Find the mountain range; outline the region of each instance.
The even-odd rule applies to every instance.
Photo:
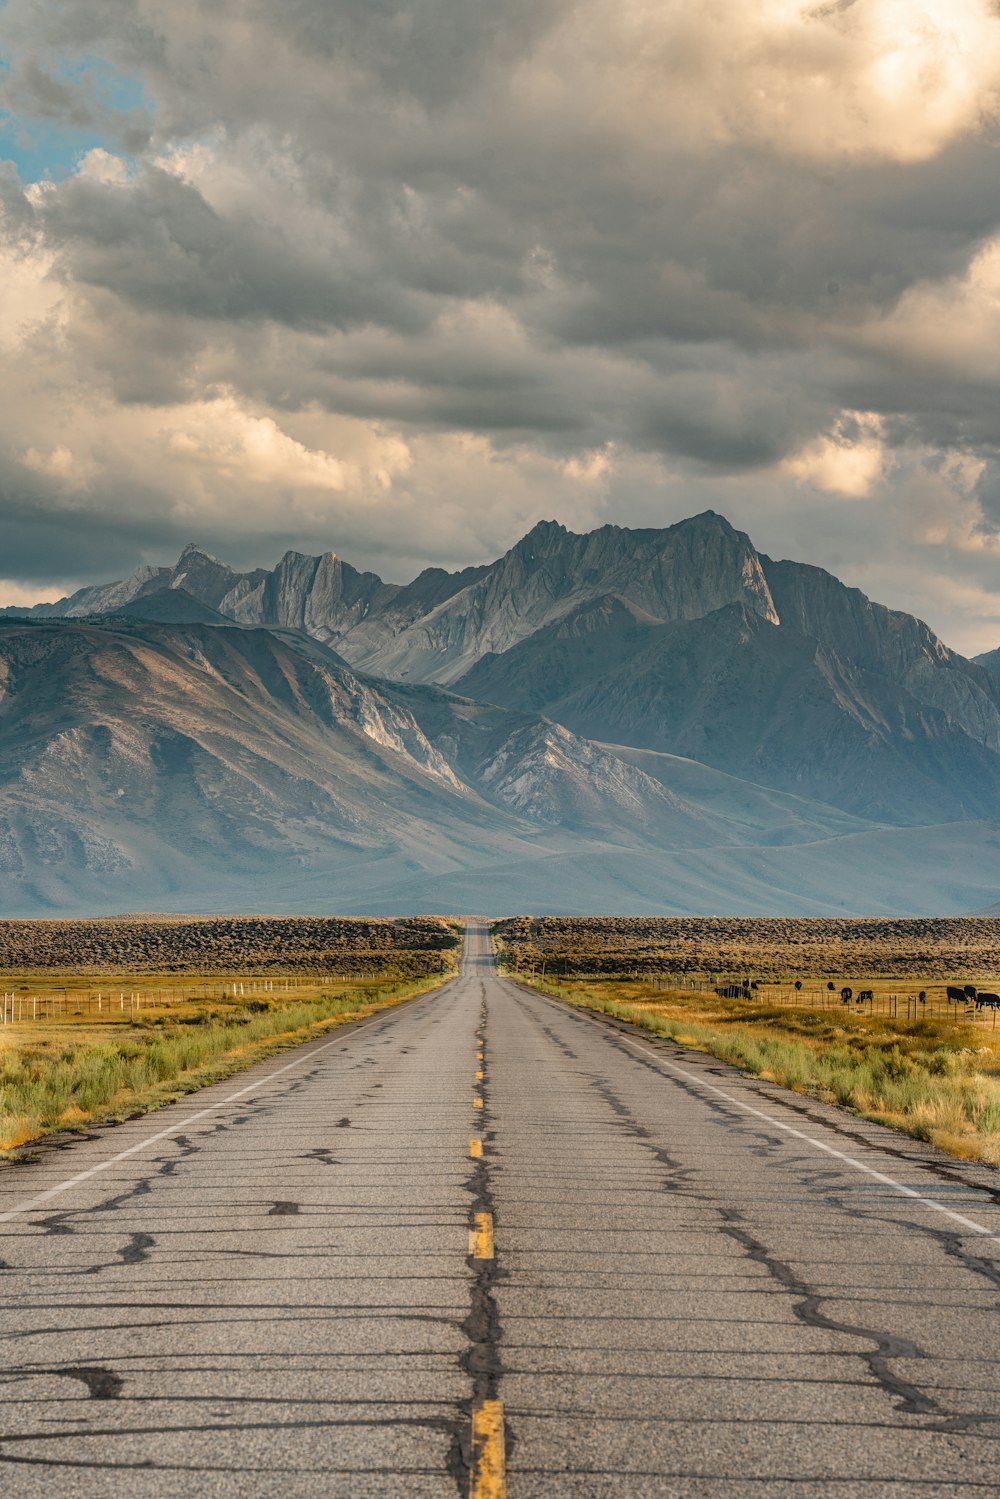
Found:
[[[817,567],[768,558],[722,517],[710,512],[661,530],[605,526],[584,536],[543,521],[495,563],[454,573],[430,568],[402,587],[337,558],[287,552],[273,570],[236,571],[193,545],[170,567],[143,567],[128,578],[0,617],[0,868],[4,914],[134,908],[137,900],[161,909],[488,910],[943,913],[993,904],[1000,886],[1000,652],[971,661],[948,649],[921,620],[875,603]]]

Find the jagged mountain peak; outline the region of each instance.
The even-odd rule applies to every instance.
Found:
[[[560,522],[553,520],[540,520],[510,549],[510,553],[523,554],[550,550],[553,545],[557,546],[566,538],[576,539],[576,533],[572,533]]]
[[[199,544],[190,541],[183,548],[178,559],[178,567],[194,560],[203,560],[217,566],[228,567],[224,562]]]

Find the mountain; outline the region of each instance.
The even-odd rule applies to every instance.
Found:
[[[358,674],[328,648],[298,632],[116,619],[0,623],[0,861],[4,915],[113,911],[126,908],[390,913],[419,908],[496,911],[524,906],[565,912],[630,911],[917,913],[985,906],[1000,883],[1000,831],[985,822],[904,830],[883,828],[814,801],[763,788],[680,757],[593,743],[535,714],[499,708],[430,685],[383,682]]]
[[[817,567],[767,557],[722,517],[710,512],[659,530],[605,526],[584,536],[543,521],[496,562],[452,573],[430,568],[402,587],[337,558],[287,552],[274,569],[238,572],[194,545],[171,567],[153,567],[0,621],[0,667],[8,681],[0,719],[0,856],[25,901],[68,901],[82,870],[102,888],[149,878],[158,906],[154,870],[168,871],[178,893],[209,876],[216,896],[243,889],[340,891],[339,900],[412,903],[412,881],[443,892],[481,877],[548,892],[563,909],[693,909],[802,909],[811,901],[841,909],[917,910],[920,901],[988,905],[1000,881],[991,829],[1000,817],[1000,674],[990,656],[972,662],[949,650],[921,620],[878,604]],[[862,872],[842,862],[917,847],[889,830],[929,830],[918,868]]]
[[[927,686],[914,649],[894,675],[880,666],[878,656],[836,649],[789,625],[771,623],[741,604],[729,605],[697,620],[657,624],[612,599],[579,610],[501,655],[484,658],[456,684],[456,690],[499,704],[544,712],[586,737],[689,757],[742,778],[826,801],[863,817],[900,824],[1000,815],[1000,757],[995,746],[1000,724],[1000,703],[983,671],[949,656],[939,667],[945,684]],[[950,696],[952,712],[935,705]]]
[[[712,512],[663,530],[635,530],[610,526],[579,536],[555,522],[541,522],[496,563],[452,574],[430,568],[405,587],[383,583],[374,573],[360,573],[331,552],[315,558],[288,551],[272,572],[236,573],[197,547],[187,546],[173,569],[143,567],[124,582],[85,589],[64,600],[19,612],[35,618],[78,617],[107,612],[155,590],[179,587],[241,624],[299,628],[334,647],[358,669],[385,676],[448,684],[486,653],[504,651],[581,603],[615,591],[658,619],[696,618],[729,602],[741,602],[770,621],[778,618],[761,565],[747,537]]]
[[[206,624],[233,627],[233,620],[196,598],[181,587],[158,587],[148,592],[144,590],[127,602],[92,617],[143,620],[154,622],[180,624]]]
[[[725,843],[742,835],[712,810],[705,811],[641,769],[541,718],[459,699],[435,687],[384,684],[356,674],[332,651],[304,637],[262,630],[161,624],[115,618],[105,621],[0,623],[0,860],[9,915],[15,889],[23,906],[67,907],[76,888],[92,906],[97,891],[144,893],[159,904],[206,882],[246,904],[247,884],[321,870],[343,897],[356,894],[351,871],[374,860],[399,871],[434,873],[503,860],[526,865],[575,846],[581,857],[598,844],[623,850]]]

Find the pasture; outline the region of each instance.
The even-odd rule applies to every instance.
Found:
[[[0,1151],[9,1151],[44,1136],[73,1131],[147,1111],[255,1063],[265,1057],[434,986],[442,975],[421,978],[313,984],[252,998],[236,995],[227,1000],[200,995],[196,984],[183,999],[178,993],[158,1002],[148,990],[143,1006],[119,1008],[116,1004],[96,1014],[76,1007],[70,996],[66,1011],[47,1019],[9,1022],[0,1031]]]
[[[88,1127],[151,1109],[323,1031],[434,986],[455,970],[461,929],[436,917],[389,921],[353,921],[330,918],[123,918],[86,921],[0,921],[0,1151],[9,1151],[46,1135]]]
[[[923,1014],[913,1017],[846,1005],[789,1005],[762,998],[752,1001],[632,980],[555,980],[538,976],[529,981],[570,1003],[633,1023],[686,1047],[707,1052],[752,1074],[926,1140],[953,1154],[1000,1166],[1000,1027],[969,1024],[948,1015]]]

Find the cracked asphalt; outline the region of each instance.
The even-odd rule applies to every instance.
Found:
[[[11,1496],[346,1496],[468,1494],[472,1411],[501,1412],[509,1495],[517,1496],[853,1496],[1000,1495],[1000,1177],[622,1026],[596,1019],[495,976],[483,932],[471,928],[461,976],[440,990],[280,1056],[157,1113],[0,1169],[0,1487]],[[490,1220],[495,1256],[474,1254],[469,1230]],[[471,1479],[477,1497],[504,1493],[496,1475]]]

